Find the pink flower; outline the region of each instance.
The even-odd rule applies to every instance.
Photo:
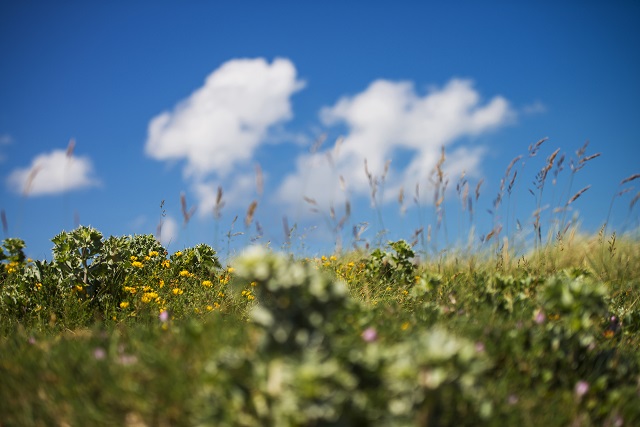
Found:
[[[101,360],[105,358],[106,356],[106,352],[103,348],[99,347],[95,349],[93,353],[95,359],[97,360]]]
[[[361,335],[364,341],[368,342],[372,342],[376,340],[377,338],[377,332],[373,327],[369,327],[363,331]]]
[[[536,324],[540,324],[539,325],[544,323],[546,319],[545,313],[541,311],[543,310],[539,310],[536,314],[534,320]]]
[[[168,321],[169,319],[169,315],[168,311],[164,310],[159,315],[159,320],[164,323]]]
[[[575,393],[578,398],[581,398],[588,392],[589,388],[589,383],[581,380],[576,383],[574,390]]]

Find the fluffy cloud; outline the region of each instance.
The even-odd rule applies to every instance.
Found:
[[[91,161],[88,157],[78,157],[73,155],[67,150],[54,150],[53,152],[39,155],[34,159],[29,167],[15,170],[8,176],[7,181],[9,188],[18,193],[30,196],[35,196],[60,193],[99,185],[99,181],[93,177],[94,173]]]
[[[145,148],[147,155],[158,160],[186,160],[185,175],[201,181],[210,173],[225,178],[234,171],[236,167],[251,160],[257,147],[266,139],[269,128],[292,117],[290,97],[305,84],[296,78],[296,70],[292,62],[286,59],[275,59],[271,64],[261,59],[239,59],[228,61],[208,76],[203,86],[182,101],[170,112],[164,112],[151,120],[148,127],[148,137]]]
[[[297,170],[283,181],[278,193],[281,200],[293,204],[298,204],[302,196],[310,197],[323,204],[340,202],[339,176],[342,176],[353,196],[369,194],[369,182],[364,170],[364,162],[366,158],[369,172],[375,176],[383,175],[386,162],[401,154],[410,158],[406,167],[396,168],[392,165],[387,174],[387,199],[395,198],[399,189],[412,190],[418,182],[423,186],[439,159],[441,147],[446,147],[463,137],[476,136],[506,124],[515,114],[505,99],[497,96],[485,103],[481,102],[480,96],[469,80],[453,79],[441,88],[434,88],[424,95],[417,94],[412,83],[377,80],[361,93],[340,99],[334,106],[322,108],[321,117],[324,124],[329,126],[341,124],[347,126],[347,133],[341,144],[326,152],[302,155],[297,160]],[[466,171],[467,175],[476,175],[484,151],[483,147],[461,147],[447,150],[447,159],[444,168],[451,177]]]

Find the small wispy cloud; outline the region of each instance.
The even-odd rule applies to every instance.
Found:
[[[369,194],[369,180],[364,170],[365,158],[368,171],[374,176],[381,177],[387,168],[387,200],[395,199],[400,188],[413,189],[417,183],[425,183],[440,157],[441,147],[448,147],[461,138],[478,136],[508,123],[516,115],[505,98],[497,96],[484,103],[470,80],[453,79],[441,88],[433,88],[423,96],[417,93],[412,83],[377,80],[361,93],[341,98],[335,105],[323,108],[320,115],[325,126],[346,125],[348,131],[341,144],[321,152],[301,155],[296,162],[296,170],[284,179],[278,192],[279,199],[290,204],[297,205],[303,196],[312,198],[319,204],[339,203],[344,194],[341,188],[346,182],[350,194],[360,196]],[[447,150],[446,172],[453,176],[466,171],[467,176],[476,175],[485,151],[483,146],[466,146]],[[406,167],[397,168],[386,163],[400,152],[409,153],[410,159]]]
[[[169,216],[165,216],[159,226],[157,236],[156,236],[163,246],[166,247],[172,243],[176,243],[176,239],[178,235],[179,230],[179,226],[176,220]]]
[[[8,134],[0,134],[0,149],[2,149],[1,147],[11,144],[13,142],[13,138]],[[6,158],[3,152],[0,152],[0,162],[4,162]]]
[[[536,101],[532,103],[525,106],[521,108],[522,113],[526,115],[530,115],[541,114],[547,112],[547,108],[543,103],[539,101]]]
[[[95,177],[93,165],[89,157],[73,155],[73,143],[65,150],[55,150],[49,153],[41,154],[36,157],[28,167],[15,169],[8,177],[6,183],[12,191],[28,196],[52,195],[80,189],[98,186],[100,182]]]

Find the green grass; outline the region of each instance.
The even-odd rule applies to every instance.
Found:
[[[413,245],[401,240],[367,250],[356,250],[310,259],[255,249],[223,266],[214,249],[204,244],[170,254],[150,235],[104,238],[100,232],[86,226],[54,237],[53,261],[26,260],[21,239],[4,239],[0,259],[0,427],[21,426],[470,426],[622,426],[640,425],[640,241],[632,235],[606,234],[606,226],[595,236],[580,235],[576,224],[556,217],[554,232],[544,243],[540,234],[516,252],[517,235],[502,235],[499,224],[481,240],[481,247],[417,252],[419,232]],[[582,149],[572,171],[578,170],[588,158]],[[542,183],[556,160],[557,152],[543,169]],[[510,165],[503,182],[514,184]]]

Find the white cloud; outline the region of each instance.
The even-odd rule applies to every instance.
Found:
[[[56,194],[99,185],[99,181],[93,177],[94,172],[91,160],[87,157],[77,157],[69,154],[64,150],[55,150],[50,153],[37,156],[29,167],[15,170],[8,176],[7,181],[9,188],[18,193],[30,196],[35,196],[49,194]]]
[[[340,203],[339,176],[343,176],[351,193],[355,195],[368,195],[370,190],[367,176],[364,171],[364,159],[367,159],[369,171],[376,176],[382,176],[387,159],[391,159],[401,151],[412,155],[407,167],[400,170],[392,165],[387,176],[387,196],[389,200],[395,198],[400,187],[404,187],[406,192],[412,190],[418,181],[422,187],[439,158],[441,147],[446,147],[463,137],[476,136],[504,125],[515,115],[505,98],[497,96],[483,104],[478,93],[469,80],[453,79],[441,88],[434,88],[424,95],[417,94],[412,83],[377,80],[362,92],[353,96],[341,98],[334,106],[322,108],[321,119],[326,125],[345,124],[348,130],[337,157],[334,147],[331,163],[327,158],[327,152],[301,155],[297,160],[297,170],[283,181],[278,193],[280,200],[297,206],[302,196],[314,198],[321,204]],[[452,178],[464,171],[471,176],[479,174],[478,167],[484,151],[483,147],[447,148],[447,160],[443,166]]]
[[[158,237],[161,243],[165,248],[172,243],[175,243],[178,235],[179,227],[177,221],[169,216],[163,218],[160,229],[159,237]]]
[[[304,82],[296,78],[296,70],[292,62],[286,59],[275,59],[270,65],[264,58],[230,60],[209,75],[204,84],[187,98],[178,103],[171,112],[164,112],[151,120],[148,127],[148,137],[145,148],[147,155],[158,160],[186,160],[185,175],[200,181],[212,173],[220,177],[228,177],[238,165],[245,164],[251,160],[257,147],[266,139],[269,128],[292,117],[290,99],[293,94],[303,88]]]

